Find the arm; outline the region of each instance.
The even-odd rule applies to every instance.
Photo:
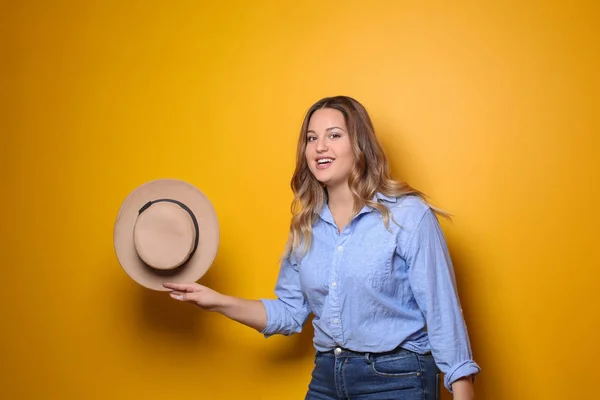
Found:
[[[252,328],[268,336],[278,333],[289,335],[295,333],[300,332],[310,313],[306,302],[300,288],[298,266],[286,258],[282,264],[275,290],[277,299],[271,300],[264,299],[258,300],[250,300],[222,294],[205,286],[197,284],[164,283],[163,286],[171,290],[170,296],[176,300],[191,302],[207,311],[218,312],[229,318]]]
[[[426,319],[428,333],[433,355],[440,369],[444,374],[444,386],[458,398],[469,399],[468,393],[472,391],[472,377],[481,370],[473,360],[468,334],[456,288],[454,272],[444,236],[438,221],[432,210],[427,208],[408,239],[405,247],[404,256],[409,266],[409,278],[415,298]]]
[[[452,391],[454,395],[453,397],[458,400],[470,400],[474,399],[474,394],[473,379],[470,377],[462,377],[452,383]]]
[[[224,296],[224,297],[219,306],[216,307],[214,311],[218,312],[227,317],[235,321],[250,327],[260,332],[265,329],[267,322],[267,317],[265,308],[261,302],[257,300],[249,300],[231,296]]]
[[[266,310],[262,303],[257,300],[249,300],[237,297],[225,295],[207,287],[196,283],[164,283],[163,286],[171,290],[170,296],[177,300],[190,302],[203,309],[213,312],[218,312],[227,317],[235,321],[255,329],[261,331],[265,328],[267,321]]]

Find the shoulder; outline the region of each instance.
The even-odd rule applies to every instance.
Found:
[[[418,226],[422,219],[427,215],[433,213],[431,208],[421,197],[414,195],[408,195],[397,198],[395,202],[390,203],[386,203],[396,223],[405,228],[411,230]]]
[[[417,242],[426,237],[437,237],[440,233],[440,228],[436,213],[427,202],[418,196],[414,195],[407,195],[396,199],[396,201],[388,204],[391,219],[389,224],[396,236],[396,243],[402,249],[407,250],[411,243]],[[418,240],[414,237],[420,238]]]
[[[393,221],[390,221],[390,227],[395,229],[397,246],[400,253],[403,257],[408,258],[415,253],[419,247],[426,243],[427,246],[436,246],[444,242],[444,236],[437,215],[434,210],[426,201],[415,195],[398,198],[396,202],[388,205]]]

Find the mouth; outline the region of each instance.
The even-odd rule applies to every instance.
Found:
[[[334,161],[334,159],[332,158],[318,158],[316,161],[317,165],[317,169],[325,169],[329,167]]]

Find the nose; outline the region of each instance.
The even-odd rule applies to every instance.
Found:
[[[325,138],[322,137],[317,139],[317,144],[316,149],[318,153],[322,153],[327,151],[328,149],[326,145]]]

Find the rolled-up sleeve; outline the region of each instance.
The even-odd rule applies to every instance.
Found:
[[[427,209],[418,222],[408,241],[405,257],[409,266],[409,279],[416,300],[426,319],[428,335],[433,355],[437,365],[444,374],[444,386],[452,393],[451,383],[463,377],[474,376],[480,372],[480,367],[474,362],[467,329],[464,319],[456,285],[454,272],[446,241],[436,216],[431,209]]]
[[[301,290],[298,264],[289,257],[286,257],[282,262],[275,288],[275,293],[276,299],[259,299],[265,306],[267,317],[267,324],[265,328],[261,333],[267,338],[275,334],[290,335],[301,331],[310,314],[308,304]]]

